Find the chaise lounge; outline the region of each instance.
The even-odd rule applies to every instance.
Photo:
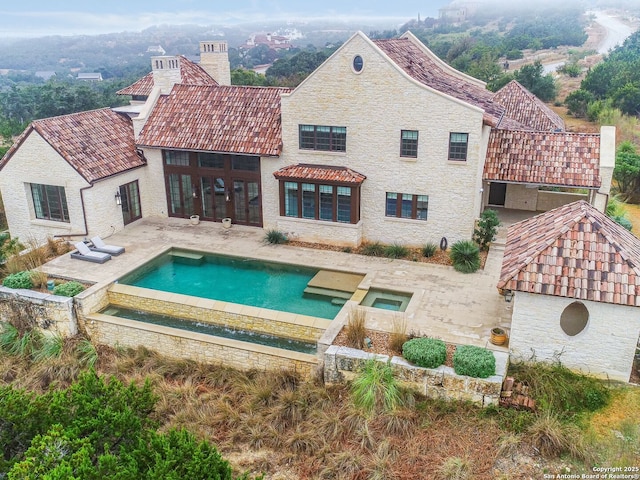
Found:
[[[116,256],[121,254],[125,252],[125,248],[124,247],[105,244],[103,240],[98,235],[90,239],[93,245],[90,249],[95,252],[100,252],[105,253]]]
[[[71,258],[88,261],[101,264],[111,259],[111,255],[102,252],[98,252],[90,250],[88,246],[83,242],[78,242],[74,244],[77,250],[70,253]]]

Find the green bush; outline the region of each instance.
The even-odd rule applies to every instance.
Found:
[[[384,249],[384,255],[389,258],[403,258],[408,256],[409,252],[408,248],[402,245],[394,243],[394,244],[386,246]]]
[[[28,271],[22,271],[17,273],[8,275],[3,282],[3,286],[10,288],[19,289],[29,289],[33,287],[33,283],[31,277],[31,273]]]
[[[442,340],[431,338],[416,338],[405,342],[402,349],[403,357],[408,361],[416,365],[426,368],[435,368],[443,364],[446,359],[446,345]]]
[[[269,229],[266,233],[264,238],[265,242],[272,244],[282,244],[287,243],[288,239],[284,233],[276,229]]]
[[[56,295],[64,296],[68,297],[72,297],[82,292],[85,288],[81,283],[74,281],[63,283],[55,286],[53,290],[53,294]]]
[[[381,243],[377,242],[367,243],[362,246],[361,253],[368,256],[383,256],[385,252],[385,248]]]
[[[476,271],[480,268],[480,263],[479,249],[477,245],[471,241],[458,241],[452,246],[450,254],[454,269],[463,273],[472,273]]]
[[[354,380],[351,387],[352,399],[355,406],[369,416],[373,414],[377,411],[393,411],[402,404],[402,396],[396,380],[393,375],[393,371],[390,364],[378,361],[374,359],[370,359],[365,362],[362,369]]]
[[[453,364],[456,374],[479,378],[486,378],[495,375],[495,357],[493,352],[484,348],[470,345],[458,346],[453,357]]]
[[[438,247],[435,243],[429,242],[422,246],[422,255],[427,258],[434,256],[438,248]]]
[[[495,210],[488,209],[488,210],[483,211],[475,229],[473,235],[473,239],[478,245],[481,250],[488,250],[489,245],[495,237],[500,221]]]

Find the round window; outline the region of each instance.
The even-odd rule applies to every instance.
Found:
[[[364,62],[362,57],[360,55],[356,55],[353,60],[353,70],[357,73],[361,72],[362,71]]]
[[[580,302],[573,302],[565,308],[561,315],[560,322],[560,326],[565,333],[570,336],[574,336],[582,332],[586,328],[589,318],[589,313],[585,305]]]

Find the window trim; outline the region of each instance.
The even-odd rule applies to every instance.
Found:
[[[315,125],[305,124],[299,124],[298,128],[299,138],[299,150],[346,153],[347,127],[341,126]],[[319,128],[329,128],[328,148],[318,148],[319,143],[318,136]],[[306,127],[313,127],[313,139],[309,143],[308,139],[304,139],[308,141],[303,142],[303,131],[307,132],[307,138],[312,130],[302,130]],[[343,140],[336,134],[344,134],[344,139]],[[340,129],[344,132],[334,132],[334,129]]]
[[[306,179],[304,180],[283,178],[279,180],[280,206],[280,216],[287,218],[296,218],[301,219],[344,224],[357,224],[360,220],[360,198],[361,192],[360,185],[356,185],[336,182],[325,182]],[[349,221],[343,221],[339,220],[339,201],[338,194],[339,188],[350,188],[350,216]],[[331,197],[332,203],[331,207],[332,213],[332,219],[321,218],[321,187],[332,187]],[[314,217],[303,216],[303,212],[308,214],[308,209],[304,211],[303,204],[303,185],[314,185]],[[287,215],[286,202],[286,184],[297,184],[297,191],[295,211],[296,215]]]
[[[34,219],[41,220],[65,223],[70,223],[70,218],[65,188],[64,186],[44,184],[30,183],[31,198],[33,203]],[[60,218],[53,218],[51,214],[50,192],[47,192],[47,187],[56,189],[56,194],[59,204]],[[38,190],[38,196],[40,196],[39,208],[37,208],[36,196],[33,194],[36,189]],[[41,216],[37,215],[39,210],[42,212]]]
[[[429,196],[422,194],[411,194],[396,192],[386,192],[385,197],[385,203],[384,207],[385,211],[385,217],[390,218],[395,218],[409,220],[427,221],[429,216],[428,212],[429,210]],[[411,199],[411,209],[410,216],[403,216],[403,202],[406,196]],[[388,207],[389,195],[396,195],[395,214],[390,214]],[[420,201],[424,202],[425,200],[419,200],[419,197],[426,197],[426,204],[426,208],[418,208],[418,202]],[[419,218],[418,213],[421,210],[425,210],[424,218]]]
[[[400,157],[407,158],[418,158],[419,130],[406,130],[401,130],[400,147]],[[404,138],[405,134],[410,134],[415,133],[415,139]]]
[[[469,134],[464,132],[450,132],[449,137],[448,160],[458,162],[466,162],[468,157]],[[453,142],[454,135],[463,135],[467,138],[464,143],[464,152],[455,150],[457,149],[461,149],[463,142]]]

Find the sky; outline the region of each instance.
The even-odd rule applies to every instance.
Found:
[[[401,23],[419,15],[437,17],[438,9],[448,4],[449,0],[347,0],[325,0],[319,1],[297,0],[162,0],[147,1],[130,0],[31,0],[27,1],[3,1],[0,7],[0,37],[27,37],[51,35],[95,34],[128,31],[139,31],[154,25],[172,24],[227,25],[256,21],[281,20],[302,20],[310,18],[324,18],[352,20],[369,19],[374,20],[387,19]]]

